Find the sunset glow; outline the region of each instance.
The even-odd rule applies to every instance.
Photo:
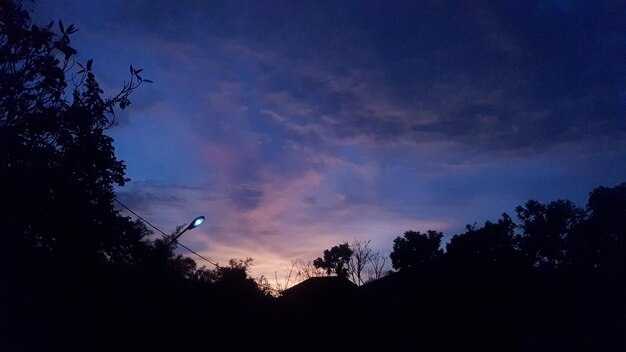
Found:
[[[313,260],[332,246],[357,239],[370,240],[373,248],[389,254],[393,239],[408,230],[442,230],[446,241],[470,224],[496,218],[532,198],[544,202],[566,197],[584,208],[589,191],[599,185],[612,186],[623,181],[626,164],[626,37],[626,22],[619,16],[602,17],[605,12],[625,14],[626,8],[575,7],[568,2],[522,2],[499,6],[469,2],[301,2],[109,1],[103,2],[42,0],[30,5],[36,24],[59,18],[80,28],[72,42],[82,62],[94,57],[94,70],[106,95],[117,91],[127,76],[129,63],[144,69],[142,74],[156,83],[140,87],[131,97],[132,105],[117,116],[120,125],[110,130],[118,158],[125,161],[130,182],[116,191],[119,199],[168,234],[199,213],[206,218],[203,224],[181,237],[179,242],[217,263],[227,263],[229,259],[254,258],[253,276],[266,276],[273,284],[296,259]]]

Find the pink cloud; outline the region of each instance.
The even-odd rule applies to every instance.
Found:
[[[271,279],[276,275],[283,275],[283,271],[291,265],[291,261],[296,259],[311,260],[320,255],[325,249],[342,242],[357,239],[370,239],[377,248],[390,249],[394,238],[409,229],[423,230],[430,229],[444,230],[450,226],[444,221],[412,218],[397,214],[374,205],[352,204],[346,201],[345,197],[331,191],[332,187],[327,176],[317,171],[310,171],[296,176],[289,176],[266,173],[262,182],[257,185],[263,195],[257,206],[248,210],[236,210],[234,206],[226,201],[213,204],[206,202],[207,210],[213,214],[211,220],[214,226],[220,230],[216,233],[209,233],[208,228],[200,229],[193,234],[193,240],[205,244],[207,249],[201,254],[221,263],[227,263],[228,259],[251,257],[256,261],[252,271],[255,276],[263,275]],[[302,200],[311,195],[331,195],[320,204],[308,204]]]

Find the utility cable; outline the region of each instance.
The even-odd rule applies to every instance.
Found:
[[[114,196],[113,200],[114,200],[124,208],[141,220],[162,234],[165,238],[170,239],[171,237],[154,225],[135,212],[127,206]],[[206,258],[188,247],[176,241],[178,245],[199,257],[200,258],[216,267],[219,267],[219,265]]]

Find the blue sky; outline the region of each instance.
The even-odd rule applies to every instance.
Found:
[[[116,1],[42,0],[26,4],[40,24],[59,18],[80,28],[73,38],[80,62],[94,57],[94,70],[107,95],[113,95],[127,77],[130,64],[144,69],[144,76],[156,82],[134,92],[130,108],[118,115],[120,125],[111,130],[119,159],[125,160],[131,181],[117,192],[121,200],[167,233],[200,214],[208,217],[204,225],[184,234],[183,243],[220,264],[231,258],[254,257],[254,275],[278,276],[296,259],[311,260],[339,242],[368,239],[380,250],[390,252],[393,239],[407,230],[440,230],[447,238],[463,231],[466,224],[495,219],[531,198],[544,202],[567,198],[584,208],[589,191],[598,186],[613,186],[626,180],[626,4],[622,1],[512,1],[500,3],[481,1],[194,1],[134,0]]]

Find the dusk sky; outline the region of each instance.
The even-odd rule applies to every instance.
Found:
[[[292,1],[40,0],[23,2],[39,25],[60,19],[79,28],[71,39],[81,62],[94,58],[94,71],[107,97],[115,94],[129,76],[129,64],[144,69],[143,75],[156,83],[143,85],[131,97],[133,104],[118,116],[120,125],[110,130],[118,157],[126,162],[130,182],[116,193],[125,204],[167,233],[201,214],[208,220],[200,227],[184,233],[181,242],[212,260],[224,264],[231,258],[254,258],[253,275],[280,276],[294,259],[312,260],[334,245],[356,239],[371,240],[374,247],[388,254],[394,238],[409,230],[442,230],[445,240],[464,231],[465,225],[498,219],[503,211],[513,216],[515,207],[532,198],[544,202],[566,198],[584,208],[589,191],[598,186],[614,186],[626,180],[626,1]]]

